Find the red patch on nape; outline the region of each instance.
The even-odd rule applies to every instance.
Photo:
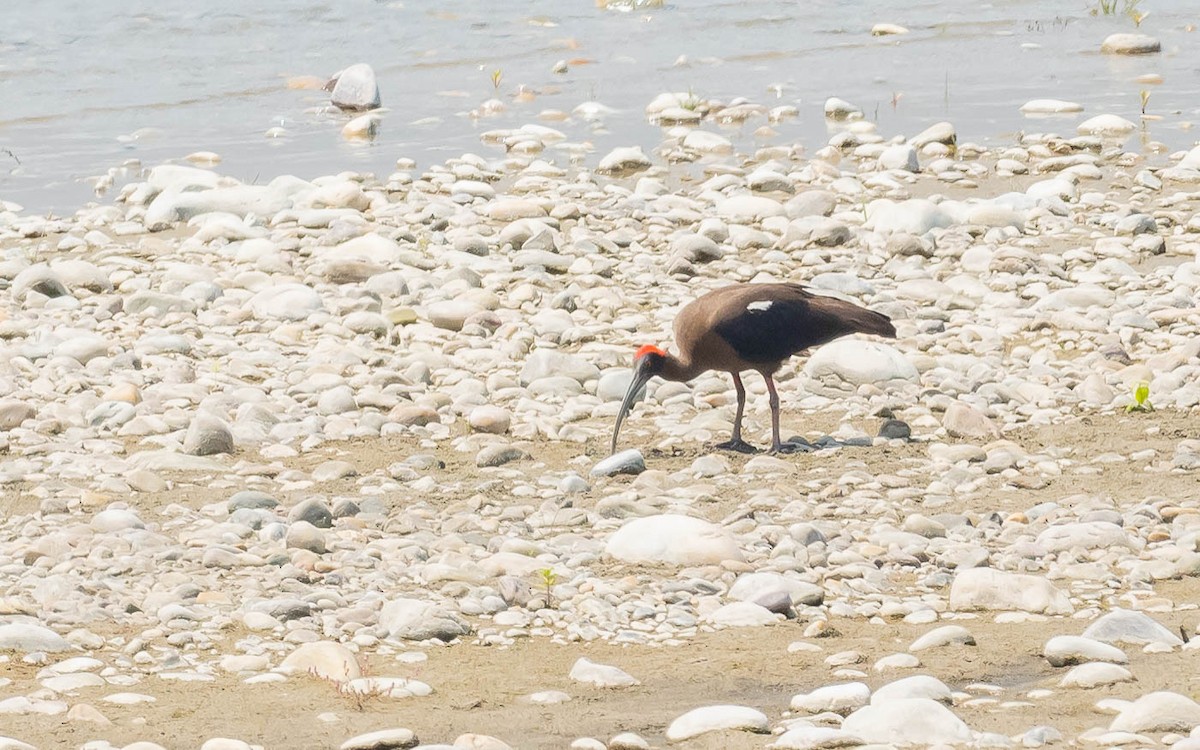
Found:
[[[638,349],[635,355],[635,361],[649,354],[656,354],[663,357],[667,356],[667,353],[662,349],[653,345],[647,344]]]

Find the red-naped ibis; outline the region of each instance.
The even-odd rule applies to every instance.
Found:
[[[673,355],[652,344],[636,350],[633,378],[621,404],[614,429],[611,449],[615,454],[620,427],[641,388],[655,375],[671,381],[686,382],[711,369],[731,373],[738,400],[731,440],[716,447],[742,452],[756,451],[742,439],[742,421],[747,397],[740,373],[751,369],[763,375],[768,390],[772,421],[772,452],[790,452],[795,447],[780,441],[780,402],[772,376],[790,356],[848,334],[867,333],[895,339],[897,332],[887,316],[840,299],[815,295],[799,284],[781,283],[748,284],[742,283],[716,289],[685,305],[673,322],[678,355]]]

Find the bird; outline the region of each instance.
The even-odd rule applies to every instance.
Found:
[[[889,317],[844,300],[815,294],[799,283],[734,283],[706,293],[682,307],[673,324],[678,356],[649,343],[635,352],[633,377],[619,409],[612,437],[611,453],[616,453],[619,431],[639,392],[655,375],[669,381],[687,382],[712,369],[731,373],[738,401],[731,439],[715,447],[745,453],[755,453],[757,449],[742,439],[742,423],[747,397],[740,373],[755,370],[765,378],[771,412],[773,453],[789,453],[800,447],[780,440],[780,403],[773,376],[791,356],[844,336],[860,332],[895,339],[897,333]]]

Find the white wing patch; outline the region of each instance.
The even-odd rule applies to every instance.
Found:
[[[748,304],[746,309],[749,311],[767,311],[772,305],[774,301],[768,300],[761,300],[759,301],[755,301]]]

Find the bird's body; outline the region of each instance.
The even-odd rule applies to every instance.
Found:
[[[862,332],[894,337],[895,331],[887,317],[839,299],[814,295],[798,284],[737,284],[720,288],[689,303],[678,313],[673,326],[679,355],[705,370],[740,371],[755,370],[767,375],[778,371],[785,360],[799,352],[851,333]]]
[[[779,403],[772,376],[793,355],[845,335],[862,332],[892,338],[897,335],[888,317],[840,299],[815,295],[798,284],[776,283],[768,284],[735,284],[712,291],[684,306],[673,324],[679,355],[671,355],[653,346],[642,347],[636,358],[635,377],[624,402],[613,435],[614,452],[619,427],[638,390],[655,374],[669,380],[686,382],[709,370],[730,371],[739,398],[732,439],[721,447],[744,451],[753,449],[741,440],[741,425],[746,399],[740,373],[749,370],[757,371],[766,379],[772,411],[773,451],[786,450],[779,437]]]

